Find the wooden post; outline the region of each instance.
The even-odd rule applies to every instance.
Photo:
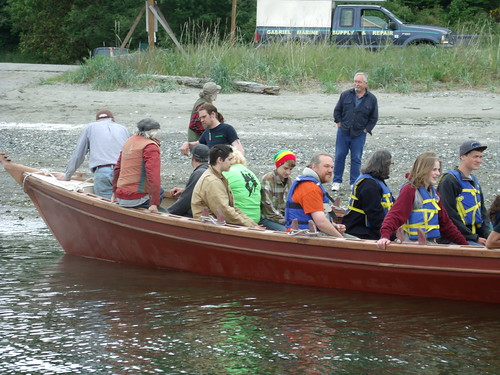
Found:
[[[232,3],[231,23],[230,40],[231,45],[235,44],[234,43],[235,36],[236,18],[237,0],[233,0]]]
[[[139,23],[141,18],[145,11],[145,7],[144,5],[140,12],[133,24],[127,35],[122,43],[120,47],[120,54],[122,50],[125,46],[126,46],[130,39],[138,24]]]
[[[154,0],[148,0],[147,21],[148,19],[148,45],[150,50],[154,49],[155,47],[155,18],[153,12],[149,9],[154,8],[155,4]]]

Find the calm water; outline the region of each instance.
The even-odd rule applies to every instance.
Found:
[[[494,305],[356,293],[215,278],[172,271],[146,269],[64,255],[40,219],[29,215],[33,207],[12,210],[2,207],[0,272],[2,279],[0,290],[0,374],[468,374],[498,374],[500,370],[500,306]]]

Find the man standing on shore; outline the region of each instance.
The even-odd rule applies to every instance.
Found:
[[[353,185],[360,173],[361,163],[363,150],[366,139],[366,133],[370,134],[378,120],[378,104],[375,96],[367,90],[368,84],[368,77],[366,73],[359,72],[354,75],[354,88],[343,92],[334,110],[334,120],[338,127],[336,139],[335,159],[334,176],[332,186],[332,191],[338,191],[341,185],[347,154],[351,151],[350,185]]]
[[[94,174],[94,194],[110,199],[112,195],[112,182],[114,165],[116,164],[124,143],[129,137],[128,130],[122,125],[115,123],[113,114],[108,110],[102,110],[96,113],[96,121],[89,124],[85,127],[78,141],[77,146],[68,163],[65,172],[57,177],[60,180],[70,180],[71,177],[84,160],[87,153],[89,154],[89,167]]]
[[[450,218],[469,243],[470,245],[485,246],[487,238],[491,231],[489,218],[487,212],[484,201],[484,196],[478,180],[471,171],[478,170],[482,162],[483,152],[487,147],[477,141],[471,140],[465,142],[460,146],[459,151],[460,162],[458,167],[450,171],[444,172],[437,189],[441,196],[443,206],[447,212]],[[445,239],[440,239],[438,243],[450,243]]]

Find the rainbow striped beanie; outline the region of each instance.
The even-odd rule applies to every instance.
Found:
[[[296,157],[295,154],[288,150],[281,150],[275,154],[274,159],[275,164],[276,168],[277,168],[283,164],[288,160],[292,160],[296,161]]]

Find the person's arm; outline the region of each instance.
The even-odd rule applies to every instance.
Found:
[[[482,190],[480,187],[481,201],[481,216],[483,220],[483,222],[478,230],[479,240],[488,238],[491,232],[492,232],[491,227],[491,223],[487,208],[486,207],[484,199],[484,195]],[[486,241],[485,243],[482,245],[485,245]]]
[[[181,153],[185,155],[189,155],[190,150],[191,150],[197,145],[201,142],[197,141],[191,142],[185,141],[187,142],[183,142],[183,143],[180,150],[181,150]]]
[[[88,126],[86,127],[80,136],[78,140],[77,145],[70,159],[67,164],[66,169],[63,176],[58,176],[58,179],[63,180],[70,180],[72,176],[85,159],[85,157],[89,150]]]
[[[167,211],[172,214],[184,216],[190,211],[191,207],[191,201],[194,188],[197,182],[206,169],[199,167],[191,174],[186,184],[185,188],[183,188],[179,198],[173,205],[169,207]]]
[[[264,217],[270,221],[277,222],[284,225],[285,220],[283,214],[274,206],[273,201],[274,197],[273,196],[271,181],[264,179],[261,182],[261,211]]]
[[[116,201],[115,193],[117,188],[117,183],[120,175],[121,163],[122,152],[120,152],[120,154],[113,171],[112,186],[112,197],[111,201],[114,202]]]
[[[381,234],[381,238],[390,238],[393,232],[395,231],[403,224],[407,221],[413,209],[413,205],[416,191],[414,187],[408,184],[403,187],[400,192],[399,195],[391,209],[385,217],[380,230]]]
[[[450,218],[441,201],[438,203],[441,209],[438,213],[439,223],[439,230],[442,236],[451,242],[461,245],[468,245],[468,241],[466,239],[455,225],[453,221]]]
[[[415,191],[414,187],[408,184],[403,187],[400,192],[399,195],[391,209],[385,217],[380,230],[381,237],[377,242],[377,246],[381,249],[385,249],[387,244],[391,243],[390,238],[393,232],[395,231],[408,220],[412,210],[415,197]]]
[[[221,209],[227,223],[249,227],[254,227],[258,225],[243,213],[238,207],[233,207],[229,205],[229,198],[225,189],[221,181],[207,181],[202,191],[203,200],[213,214],[216,215],[219,208]]]
[[[343,237],[342,234],[338,231],[333,223],[329,221],[325,215],[324,211],[316,211],[311,213],[310,213],[317,228],[322,232],[330,235],[336,237]]]
[[[148,144],[143,151],[143,156],[145,167],[147,183],[148,183],[148,191],[150,198],[150,206],[151,206],[155,206],[152,210],[150,207],[150,211],[154,211],[160,204],[161,185],[160,172],[161,161],[160,160],[160,151],[159,147],[155,144]]]
[[[341,125],[343,110],[343,102],[345,95],[345,93],[342,93],[340,96],[338,101],[334,109],[333,113],[334,121],[337,125],[339,128]]]
[[[485,244],[488,249],[500,249],[500,233],[493,230],[488,237]]]
[[[361,208],[366,214],[368,222],[371,224],[372,228],[379,231],[385,217],[385,211],[381,204],[382,194],[381,188],[375,180],[367,178],[358,185],[358,190],[357,194]]]
[[[372,103],[373,107],[368,120],[367,124],[365,128],[366,132],[370,134],[371,135],[374,128],[378,120],[378,102],[375,96],[372,93],[371,97],[372,99]]]
[[[440,203],[453,223],[467,240],[470,241],[478,242],[479,235],[473,232],[465,225],[460,216],[457,209],[457,198],[461,192],[461,188],[459,183],[455,177],[451,174],[446,174],[441,180],[437,188],[439,194],[441,199]]]
[[[237,140],[233,141],[231,145],[237,149],[243,156],[244,154],[244,150],[243,146],[240,141],[239,139],[235,139]]]

